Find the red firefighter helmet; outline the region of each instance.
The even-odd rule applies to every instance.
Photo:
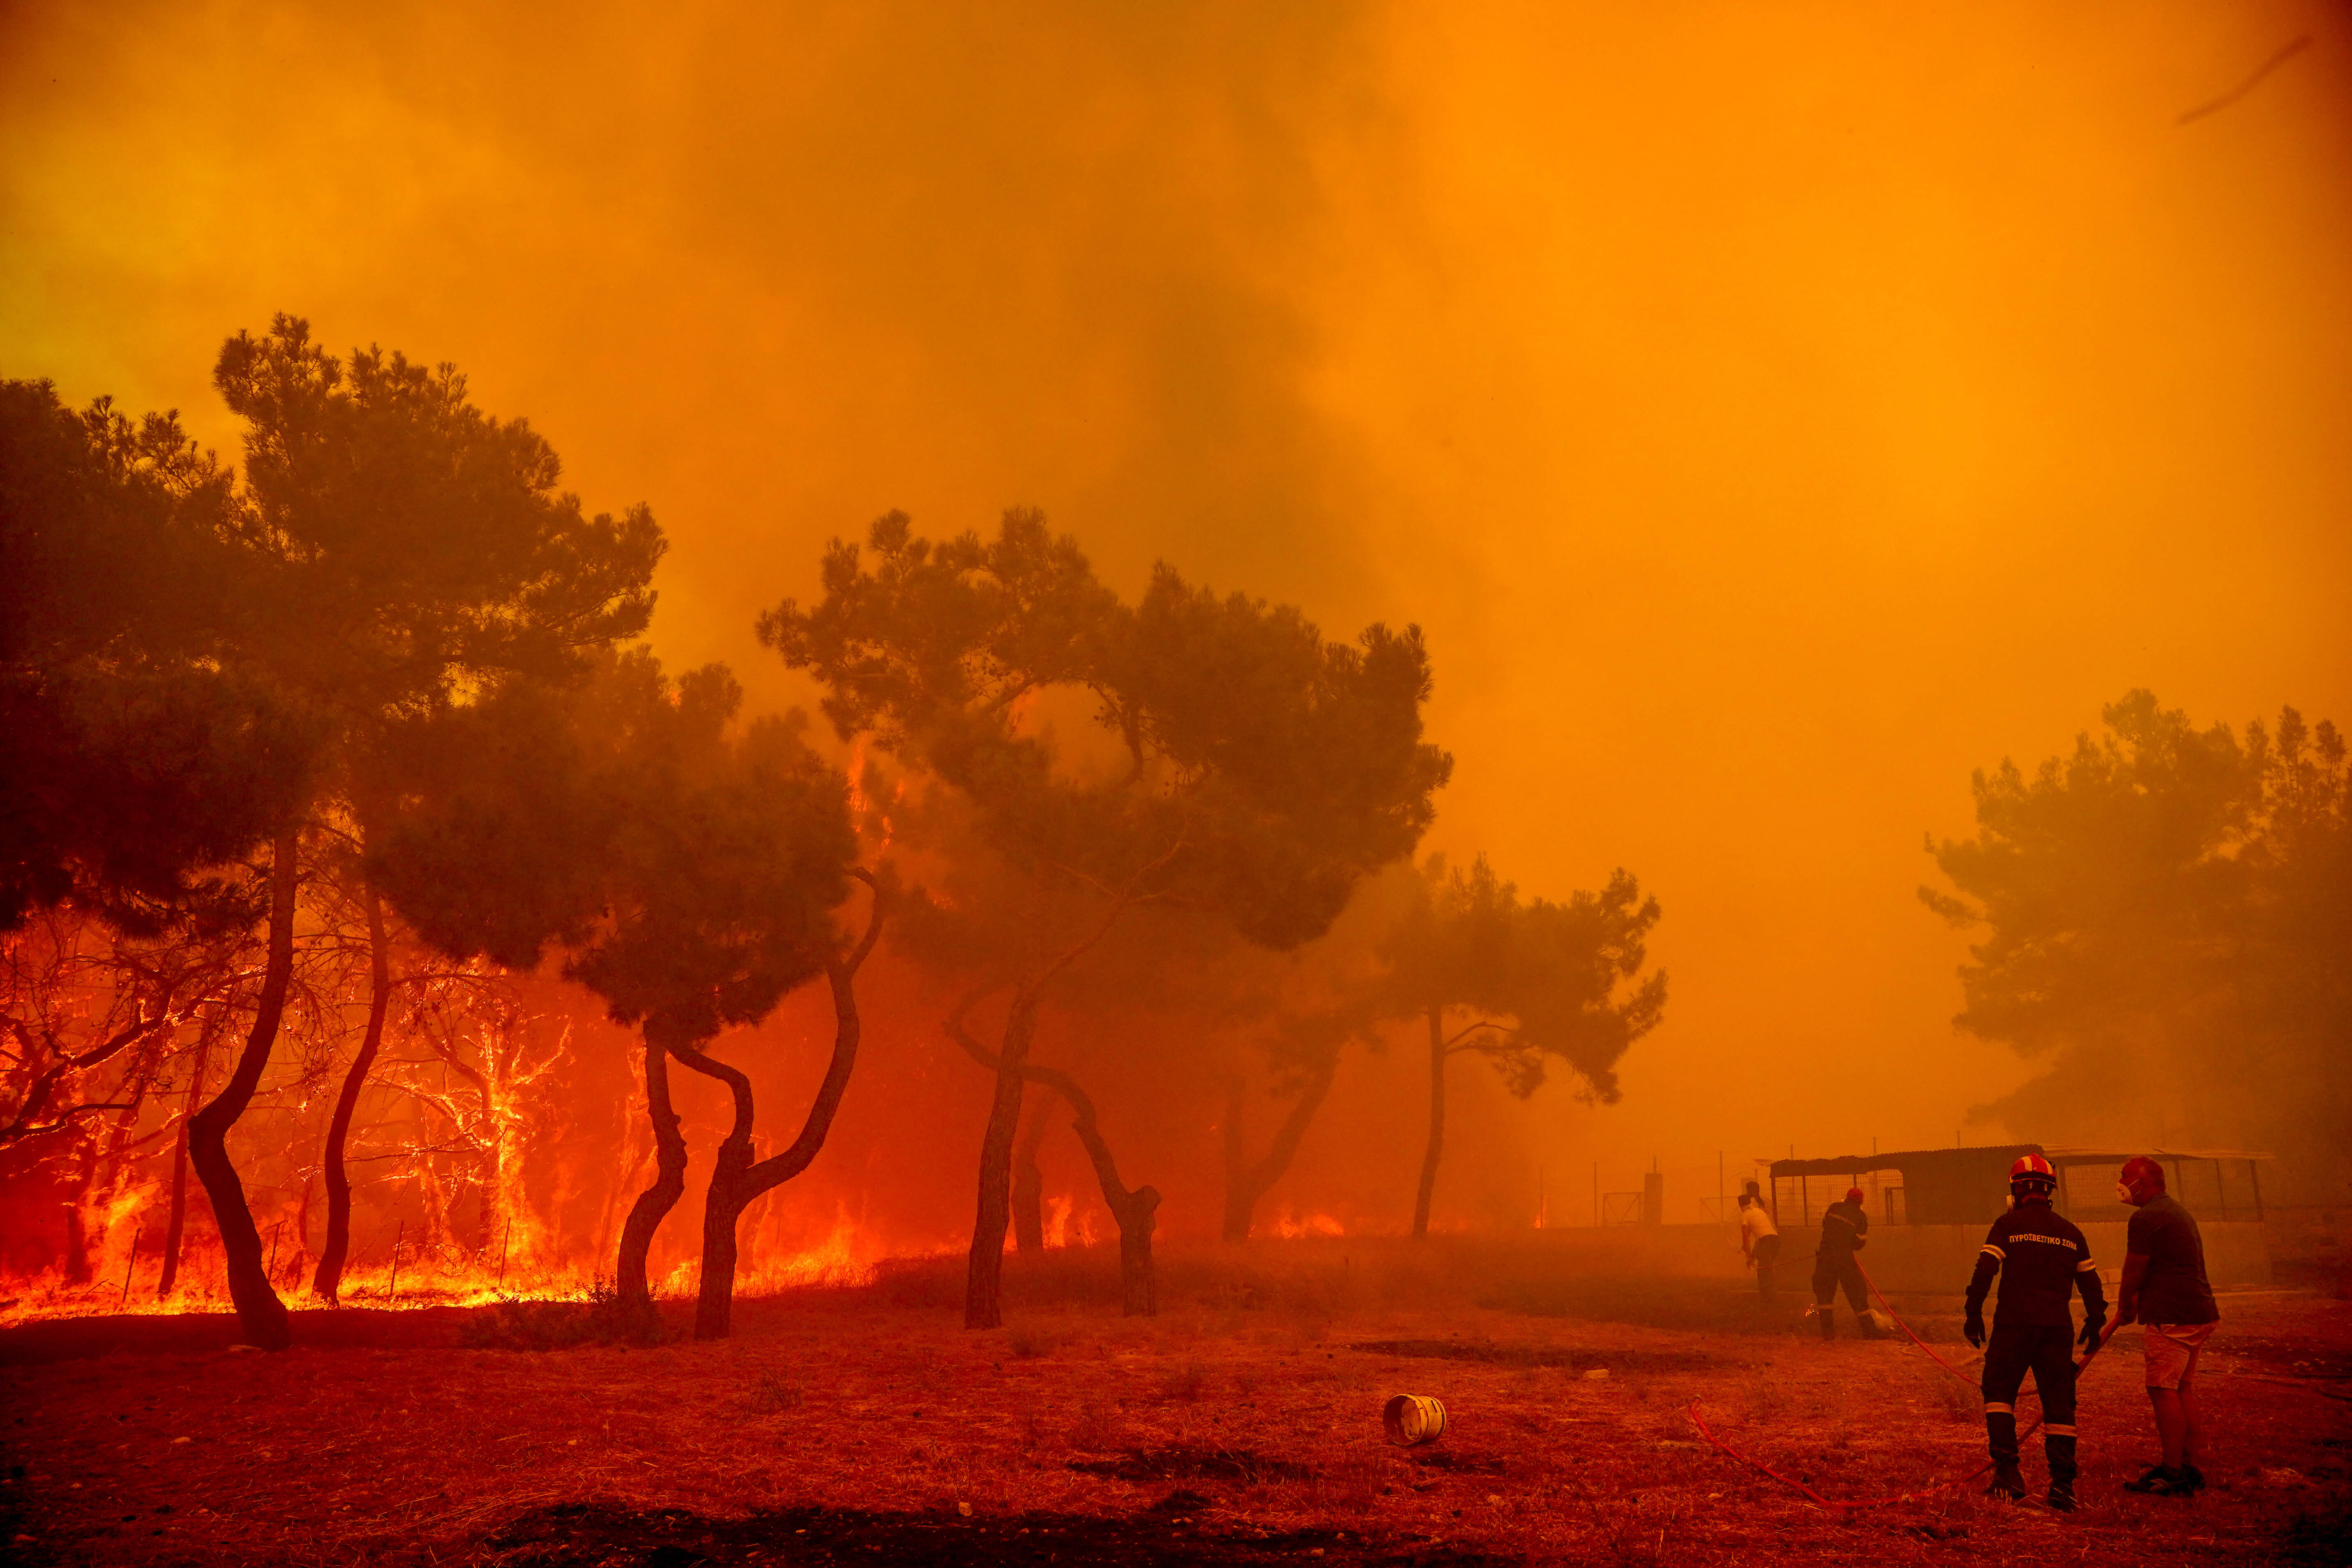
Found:
[[[2054,1192],[2056,1179],[2054,1167],[2041,1154],[2027,1154],[2014,1162],[2010,1171],[2010,1184],[2014,1196],[2021,1198],[2030,1195],[2047,1197]]]

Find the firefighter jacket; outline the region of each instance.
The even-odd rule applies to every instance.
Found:
[[[1860,1204],[1842,1199],[1830,1205],[1823,1212],[1822,1229],[1816,1257],[1832,1268],[1842,1267],[1866,1241],[1868,1218]]]
[[[2078,1287],[2084,1298],[2088,1321],[2103,1323],[2107,1314],[2102,1283],[2083,1233],[2043,1201],[2025,1200],[1995,1220],[1982,1247],[1967,1295],[1968,1317],[1980,1319],[1983,1301],[1997,1272],[2000,1281],[1995,1321],[2000,1325],[2072,1328],[2071,1298]]]

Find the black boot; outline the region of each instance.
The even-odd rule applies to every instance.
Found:
[[[2015,1415],[2007,1411],[1988,1411],[1985,1417],[1988,1432],[1990,1454],[1994,1462],[1993,1477],[1987,1489],[1988,1497],[2014,1500],[2023,1498],[2025,1488],[2019,1464],[2019,1451]]]
[[[2133,1493],[2179,1497],[2192,1495],[2194,1489],[2184,1472],[2158,1465],[2147,1470],[2137,1479],[2124,1483],[2123,1489]]]
[[[2075,1436],[2066,1434],[2047,1434],[2044,1445],[2050,1480],[2046,1501],[2053,1510],[2072,1512],[2077,1505],[2073,1486],[2077,1471]]]
[[[1815,1315],[1818,1319],[1821,1337],[1825,1341],[1834,1340],[1834,1310],[1829,1306],[1817,1306]]]

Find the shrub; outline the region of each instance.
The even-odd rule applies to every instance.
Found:
[[[658,1315],[649,1308],[634,1310],[623,1301],[613,1283],[600,1277],[593,1281],[586,1299],[572,1300],[503,1300],[488,1311],[470,1318],[461,1331],[460,1342],[468,1348],[542,1351],[570,1349],[591,1343],[656,1344],[664,1336]]]

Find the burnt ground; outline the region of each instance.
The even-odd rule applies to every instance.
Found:
[[[1801,1338],[1792,1301],[1766,1307],[1724,1285],[1575,1287],[1582,1316],[1555,1299],[1505,1309],[1469,1282],[1449,1301],[1422,1279],[1401,1293],[1354,1292],[1306,1288],[1195,1292],[1158,1320],[1128,1321],[1078,1292],[1018,1302],[1006,1331],[964,1333],[950,1306],[916,1289],[841,1291],[744,1303],[728,1342],[491,1350],[466,1313],[300,1313],[298,1348],[278,1356],[227,1351],[225,1322],[42,1325],[1,1334],[0,1560],[53,1564],[679,1567],[708,1563],[1603,1563],[1942,1564],[1993,1561],[2316,1564],[2352,1562],[2352,1303],[2291,1291],[2231,1296],[2207,1370],[2214,1489],[2188,1503],[2122,1493],[2153,1452],[2133,1330],[2084,1375],[2082,1511],[1995,1504],[1955,1485],[1983,1456],[1975,1401],[1906,1342]],[[1450,1415],[1440,1444],[1402,1451],[1381,1441],[1380,1405],[1394,1392],[1438,1394]],[[1824,1510],[1702,1442],[1691,1409],[1734,1447],[1840,1500],[1909,1493],[1891,1507]],[[1965,1363],[1952,1300],[1899,1303],[1944,1355]],[[1674,1303],[1665,1327],[1633,1321],[1658,1299]]]
[[[1359,1341],[1347,1347],[1357,1352],[1399,1357],[1472,1362],[1523,1368],[1558,1368],[1573,1371],[1682,1372],[1720,1368],[1726,1364],[1724,1357],[1700,1352],[1641,1349],[1597,1349],[1569,1346],[1502,1345],[1451,1340],[1423,1340]]]
[[[770,1511],[737,1520],[716,1520],[680,1510],[637,1511],[592,1504],[562,1504],[523,1515],[486,1544],[501,1568],[590,1568],[619,1561],[652,1568],[763,1563],[861,1565],[882,1563],[1071,1568],[1097,1565],[1298,1564],[1302,1560],[1399,1568],[1478,1568],[1506,1561],[1473,1549],[1397,1541],[1377,1542],[1342,1530],[1247,1531],[1214,1528],[1181,1510],[1210,1506],[1200,1494],[1179,1491],[1155,1510],[1115,1519],[1070,1514],[1027,1514],[989,1520],[813,1509]]]
[[[68,1317],[26,1323],[0,1330],[0,1366],[35,1364],[118,1354],[153,1356],[207,1354],[226,1352],[242,1339],[234,1317],[226,1313],[142,1314]],[[463,1343],[468,1323],[480,1318],[480,1311],[449,1306],[392,1310],[343,1307],[331,1311],[306,1310],[299,1313],[304,1349],[451,1348]]]

